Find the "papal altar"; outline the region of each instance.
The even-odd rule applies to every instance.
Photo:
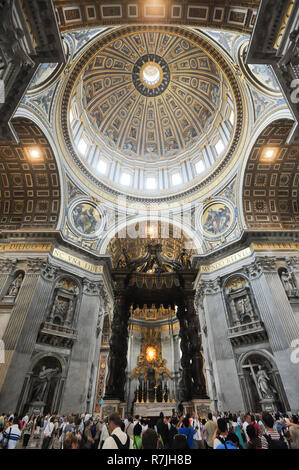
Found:
[[[155,403],[151,402],[153,403],[135,403],[134,406],[134,415],[138,415],[144,417],[154,417],[159,416],[161,411],[163,412],[164,416],[172,416],[177,407],[176,403]]]

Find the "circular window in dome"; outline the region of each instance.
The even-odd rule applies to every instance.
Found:
[[[146,84],[150,86],[156,86],[160,80],[162,76],[161,69],[158,65],[158,64],[153,63],[149,63],[144,65],[143,70],[142,68],[141,78],[145,83]]]
[[[133,67],[132,78],[134,84],[137,90],[143,95],[148,97],[152,97],[160,95],[167,89],[170,81],[170,71],[167,62],[160,56],[151,54],[147,54],[139,58]]]

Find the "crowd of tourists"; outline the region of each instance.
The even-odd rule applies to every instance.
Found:
[[[0,446],[4,449],[26,448],[31,440],[30,448],[53,449],[175,449],[183,450],[218,449],[299,449],[299,410],[297,415],[288,416],[287,414],[265,412],[261,414],[250,412],[246,414],[216,413],[209,413],[206,419],[199,417],[195,412],[191,416],[184,414],[177,413],[168,418],[161,413],[158,419],[150,419],[138,416],[123,419],[116,413],[104,418],[87,413],[79,415],[58,416],[57,414],[42,416],[31,415],[27,414],[22,418],[10,413],[0,415]]]

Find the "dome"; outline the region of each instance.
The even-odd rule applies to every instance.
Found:
[[[70,95],[68,123],[72,145],[79,159],[98,181],[128,194],[153,196],[174,194],[193,186],[215,169],[230,147],[234,136],[236,109],[231,86],[225,74],[215,58],[211,45],[202,40],[194,41],[193,36],[180,28],[155,27],[153,31],[146,27],[132,32],[129,27],[122,33],[114,34],[112,40],[105,39],[86,54],[85,63],[78,74]]]

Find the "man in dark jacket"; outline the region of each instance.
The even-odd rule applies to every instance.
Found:
[[[157,422],[157,429],[158,433],[161,437],[165,448],[169,448],[169,431],[167,419],[165,418],[163,412],[161,412],[160,415],[159,419]]]

